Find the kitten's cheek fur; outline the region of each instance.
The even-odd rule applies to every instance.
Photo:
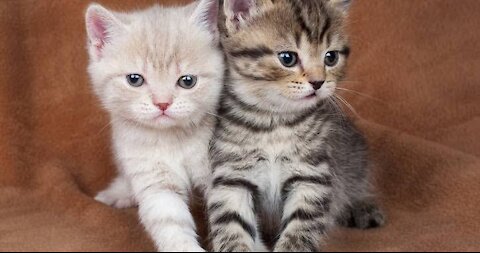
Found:
[[[323,100],[328,98],[334,96],[336,87],[336,84],[326,84],[326,85],[317,91],[316,94],[319,98],[319,99]]]

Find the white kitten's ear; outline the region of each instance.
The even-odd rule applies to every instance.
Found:
[[[214,38],[216,42],[219,37],[218,21],[219,7],[219,0],[199,0],[197,5],[192,16],[193,22],[201,25],[210,31]]]
[[[226,18],[226,27],[230,32],[234,32],[239,29],[243,25],[244,25],[249,18],[253,16],[256,11],[257,6],[256,4],[256,0],[224,0],[224,11]]]
[[[101,58],[103,50],[106,44],[110,43],[112,39],[124,29],[124,26],[120,20],[116,18],[114,14],[100,5],[96,4],[91,4],[87,10],[86,15],[86,23],[87,33],[89,41],[89,47],[90,52],[94,54],[94,57]]]
[[[330,4],[335,8],[342,12],[344,15],[348,14],[348,12],[350,8],[352,1],[353,0],[328,0],[329,4]]]

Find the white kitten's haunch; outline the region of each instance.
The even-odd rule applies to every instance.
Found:
[[[125,208],[138,204],[140,219],[160,251],[203,251],[197,240],[194,221],[188,207],[189,194],[193,187],[203,187],[210,176],[210,171],[207,160],[208,146],[215,123],[214,115],[222,87],[224,67],[222,54],[219,48],[217,24],[218,0],[203,0],[184,7],[170,8],[155,6],[147,10],[131,13],[116,13],[97,5],[91,5],[87,11],[86,20],[90,61],[88,69],[95,93],[111,117],[113,149],[118,168],[118,175],[109,188],[97,195],[96,200],[118,208]]]

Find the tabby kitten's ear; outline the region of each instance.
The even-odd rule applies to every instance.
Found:
[[[195,10],[192,16],[192,22],[199,24],[209,31],[213,36],[215,43],[219,38],[218,20],[219,8],[219,0],[199,0]]]
[[[253,16],[256,11],[256,6],[257,8],[256,1],[258,0],[224,0],[224,10],[226,21],[226,27],[229,32],[234,32],[238,30],[241,26],[245,25],[249,18]]]
[[[91,56],[99,60],[102,56],[102,52],[105,46],[109,43],[111,43],[112,38],[115,38],[117,34],[121,33],[125,28],[124,24],[111,12],[98,4],[91,4],[87,10],[86,15],[86,23],[87,33],[89,41],[89,49]]]
[[[351,5],[352,0],[327,0],[333,7],[337,9],[345,15],[348,14],[349,9]]]

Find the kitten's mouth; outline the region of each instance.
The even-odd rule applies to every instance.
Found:
[[[160,114],[153,119],[157,121],[162,120],[168,120],[166,119],[170,120],[173,119],[173,118],[166,114],[164,113],[162,113]]]
[[[309,100],[317,97],[316,92],[312,92],[312,93],[308,95],[303,98],[305,100]]]
[[[317,96],[316,92],[312,92],[308,94],[307,94],[294,98],[288,98],[296,102],[303,103],[315,100],[317,97]]]

